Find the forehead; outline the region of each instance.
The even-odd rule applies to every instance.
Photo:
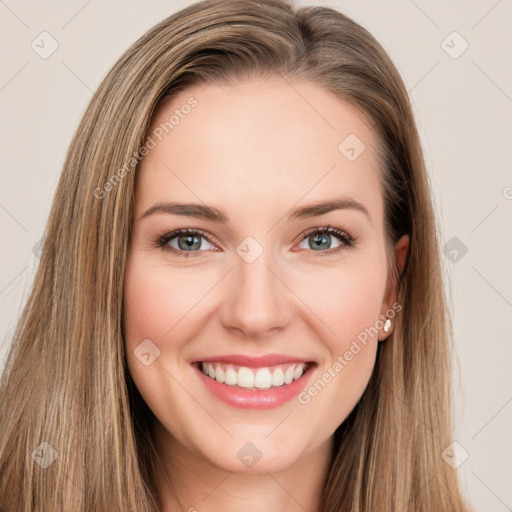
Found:
[[[342,195],[347,195],[365,204],[376,222],[382,214],[382,201],[378,172],[376,138],[361,112],[350,103],[335,96],[318,85],[307,83],[293,83],[282,80],[248,80],[236,85],[211,84],[191,87],[164,101],[154,116],[148,134],[156,144],[143,159],[137,175],[136,207],[139,211],[157,201],[180,200],[204,203],[235,212],[253,208],[255,212],[277,208],[287,210],[299,202],[306,203]]]

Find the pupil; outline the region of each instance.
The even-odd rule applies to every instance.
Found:
[[[200,237],[193,235],[185,235],[183,236],[178,238],[178,243],[179,247],[183,250],[184,248],[193,249],[199,249],[201,245]],[[185,241],[183,245],[182,243],[183,238]]]
[[[327,250],[330,246],[330,239],[328,234],[316,234],[309,238],[313,240],[313,246],[315,250],[319,247],[315,247],[315,245],[319,244],[322,244],[322,242],[326,243],[326,247],[325,244],[323,247],[320,245],[319,249],[320,248],[327,248]]]

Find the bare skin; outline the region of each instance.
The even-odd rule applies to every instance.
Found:
[[[198,102],[144,158],[137,176],[133,233],[126,273],[125,292],[126,345],[129,369],[140,393],[157,418],[153,433],[163,466],[158,478],[162,512],[180,510],[166,480],[171,481],[186,511],[317,511],[332,449],[333,433],[359,401],[373,371],[378,341],[390,335],[382,330],[382,319],[396,302],[396,289],[387,277],[384,231],[384,203],[378,175],[375,135],[357,109],[314,84],[250,79],[237,86],[213,85],[191,87],[163,104],[152,121],[152,131],[192,97]],[[308,388],[326,373],[335,374],[320,392],[301,402],[296,397],[277,408],[262,410],[240,409],[222,402],[204,386],[190,362],[215,355],[244,353],[249,355],[284,354],[316,361]],[[205,203],[225,213],[226,222],[160,212],[141,218],[156,202]],[[291,209],[342,197],[361,203],[368,213],[356,208],[336,209],[311,218],[287,219]],[[201,230],[196,248],[187,250],[186,235],[179,234],[165,243],[177,252],[194,253],[185,258],[156,245],[158,238],[180,227]],[[338,372],[332,365],[349,350],[362,331],[377,324],[380,328]],[[350,134],[355,134],[366,148],[352,161],[337,147]],[[150,365],[143,365],[133,352],[147,338],[161,351]],[[257,447],[262,456],[252,467],[245,466],[237,455],[248,441]],[[263,250],[250,264],[236,250],[250,236]],[[330,232],[316,240],[307,231],[329,225],[353,237],[353,247]],[[398,268],[403,268],[410,241],[406,235],[394,247]]]

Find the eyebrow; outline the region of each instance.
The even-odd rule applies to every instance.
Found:
[[[163,202],[157,202],[140,216],[141,220],[155,214],[164,214],[195,217],[222,223],[227,223],[229,220],[226,214],[217,208],[203,204],[193,203]],[[318,202],[292,209],[287,216],[287,221],[310,218],[326,214],[334,210],[352,209],[363,213],[370,218],[367,208],[362,204],[352,198],[342,197],[320,202]]]

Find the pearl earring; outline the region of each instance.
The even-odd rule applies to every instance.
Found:
[[[389,331],[391,324],[391,320],[388,318],[385,323],[383,327],[384,331],[387,333]]]

